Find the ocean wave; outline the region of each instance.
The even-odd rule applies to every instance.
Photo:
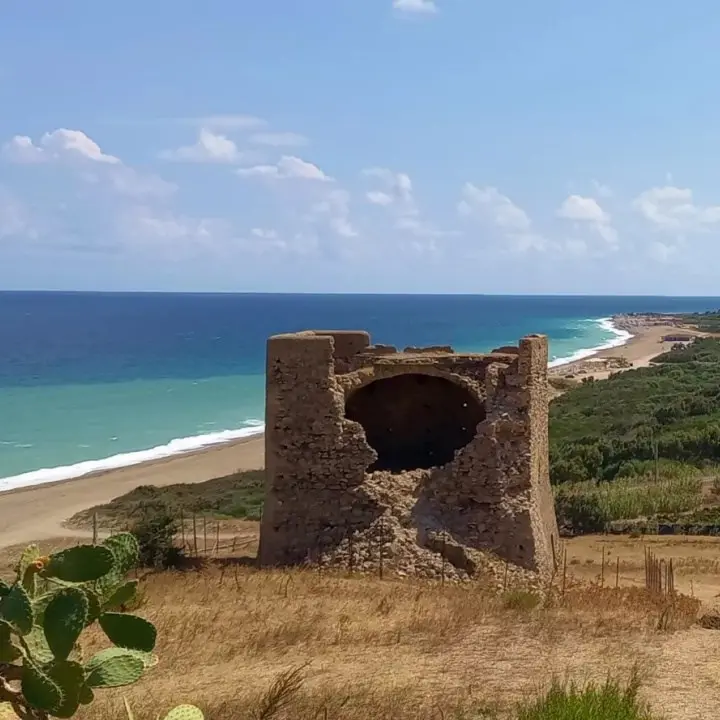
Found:
[[[598,346],[589,348],[581,349],[569,356],[553,359],[547,366],[554,367],[567,364],[590,357],[601,351],[624,345],[634,336],[629,332],[615,327],[612,322],[612,318],[608,317],[606,318],[591,319],[591,321],[597,324],[604,330],[613,333],[615,337]]]
[[[244,428],[170,440],[167,444],[149,449],[119,454],[103,459],[86,461],[67,466],[42,469],[0,479],[0,492],[20,488],[57,482],[81,477],[93,473],[131,466],[146,462],[184,454],[208,447],[259,434],[264,431],[264,422],[257,420],[247,420]]]

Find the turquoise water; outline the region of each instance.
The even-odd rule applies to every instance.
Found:
[[[515,344],[524,333],[539,332],[549,335],[552,363],[570,360],[625,341],[628,334],[616,332],[605,318],[618,312],[704,310],[720,306],[718,300],[697,298],[534,298],[471,296],[121,295],[0,293],[0,489],[51,481],[174,454],[261,431],[264,411],[264,355],[266,338],[273,333],[317,327],[370,329],[376,342],[404,345],[452,344],[457,350],[486,351],[503,344]]]

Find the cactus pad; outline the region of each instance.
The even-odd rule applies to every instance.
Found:
[[[21,690],[26,700],[31,706],[48,713],[52,713],[63,703],[63,695],[59,686],[45,673],[27,659],[24,664],[21,682]]]
[[[124,605],[133,600],[137,592],[138,581],[134,580],[122,585],[116,589],[105,603],[103,608],[106,610],[114,610],[119,609]]]
[[[45,610],[43,621],[44,632],[49,646],[56,660],[66,660],[70,654],[79,638],[82,631],[86,626],[89,603],[86,595],[80,588],[64,588],[56,593]]]
[[[22,553],[19,560],[17,568],[17,573],[19,578],[23,577],[27,569],[41,557],[41,554],[39,548],[35,543],[27,547]]]
[[[132,652],[119,648],[111,648],[99,652],[86,664],[86,682],[88,686],[95,688],[108,688],[124,686],[136,682],[143,674],[145,667],[143,660]]]
[[[22,651],[13,642],[12,629],[10,625],[4,621],[0,621],[0,663],[11,663],[21,657]]]
[[[80,703],[79,698],[81,690],[84,685],[85,679],[83,667],[79,663],[68,661],[58,661],[46,667],[47,676],[60,687],[63,697],[61,703],[53,710],[53,716],[59,718],[71,718],[75,713]]]
[[[34,615],[30,598],[22,585],[14,584],[7,595],[0,600],[0,618],[6,621],[12,626],[22,635],[30,633],[33,627]]]
[[[115,568],[117,573],[123,578],[129,571],[137,566],[139,555],[139,546],[136,537],[131,533],[127,532],[112,536],[103,541],[102,545],[107,548],[112,552],[115,559]]]
[[[23,638],[26,647],[29,654],[33,661],[40,664],[44,664],[53,661],[54,657],[52,652],[47,642],[43,629],[39,626],[35,626],[30,633]]]
[[[82,589],[86,596],[88,601],[88,612],[86,626],[88,626],[98,619],[102,611],[100,600],[96,592],[88,587],[83,587]]]
[[[204,715],[200,709],[192,705],[185,704],[174,707],[165,717],[164,720],[204,720]]]
[[[99,619],[99,623],[108,638],[119,647],[149,652],[153,650],[155,646],[157,632],[155,626],[147,620],[134,615],[119,613],[103,613]]]
[[[93,702],[94,698],[94,693],[91,687],[85,684],[80,688],[79,699],[79,703],[83,705],[87,705]]]
[[[63,581],[74,583],[80,583],[94,581],[109,573],[113,569],[114,557],[111,551],[103,546],[81,545],[69,548],[51,556],[48,565],[41,574],[46,577],[56,578]]]

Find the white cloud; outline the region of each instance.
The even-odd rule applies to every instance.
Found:
[[[212,132],[206,128],[202,128],[199,133],[198,139],[195,144],[178,148],[174,150],[163,151],[160,155],[163,159],[180,162],[209,163],[227,163],[231,164],[239,162],[242,156],[234,142],[224,135]]]
[[[556,213],[560,217],[566,219],[579,221],[598,222],[607,222],[609,218],[594,198],[583,197],[578,195],[570,195],[562,204]]]
[[[250,141],[255,144],[264,145],[275,147],[301,147],[309,144],[308,139],[302,135],[291,132],[268,132],[264,133],[256,133],[250,137]]]
[[[368,191],[366,195],[367,200],[372,204],[383,206],[387,206],[392,205],[393,201],[393,197],[387,193],[380,191]]]
[[[258,228],[253,228],[250,233],[255,237],[272,240],[278,238],[278,234],[276,230],[272,229]]]
[[[160,198],[172,195],[177,189],[176,185],[167,181],[156,175],[141,173],[125,165],[116,167],[110,175],[109,180],[111,186],[117,193],[130,197],[156,197]]]
[[[363,170],[363,175],[379,180],[383,186],[383,190],[371,190],[365,194],[367,201],[372,204],[385,208],[394,218],[394,228],[425,240],[423,243],[416,242],[411,244],[414,251],[425,251],[431,249],[435,253],[438,249],[432,239],[454,235],[458,233],[438,229],[428,222],[420,218],[420,209],[415,197],[413,183],[408,174],[381,167],[374,167]]]
[[[462,196],[457,208],[460,215],[469,218],[473,218],[500,231],[504,237],[514,249],[520,252],[525,252],[529,250],[544,250],[549,246],[546,238],[532,228],[531,220],[525,211],[492,186],[479,187],[471,183],[466,183],[462,191]]]
[[[330,192],[321,200],[313,205],[309,219],[315,221],[324,221],[333,232],[340,237],[349,238],[357,237],[358,233],[349,220],[350,210],[350,194],[341,188]]]
[[[633,207],[659,230],[674,232],[701,232],[720,222],[720,206],[715,205],[703,206],[695,204],[692,191],[688,188],[679,188],[668,184],[668,186],[652,188],[641,193],[633,202]]]
[[[458,210],[461,215],[478,217],[489,220],[498,227],[510,231],[528,231],[531,226],[531,222],[525,211],[511,201],[507,196],[503,195],[493,186],[478,187],[471,183],[466,183],[462,193],[463,197],[458,206]]]
[[[247,168],[241,168],[236,171],[238,175],[245,177],[253,177],[262,179],[275,180],[293,179],[323,182],[333,182],[333,178],[325,174],[318,166],[294,156],[283,156],[276,165],[259,165]]]
[[[379,179],[384,187],[382,191],[375,190],[367,193],[366,198],[370,203],[386,207],[391,207],[398,215],[418,215],[418,208],[414,195],[412,179],[406,173],[395,172],[387,168],[375,167],[363,170],[363,176]]]
[[[72,158],[107,164],[121,164],[119,158],[103,153],[99,145],[82,131],[62,128],[44,134],[37,145],[27,136],[17,135],[3,146],[3,155],[12,162],[23,164],[39,163]]]
[[[438,12],[438,8],[434,0],[393,0],[393,6],[396,10],[407,13],[426,14],[434,14]]]
[[[143,205],[134,205],[126,208],[118,215],[117,230],[126,245],[141,248],[147,241],[166,247],[173,252],[188,251],[209,246],[221,242],[232,235],[232,226],[227,220],[220,218],[198,218],[176,213],[171,210]]]
[[[558,217],[592,228],[608,245],[615,245],[618,241],[618,233],[612,225],[610,215],[604,211],[595,199],[571,194],[562,204],[556,213]]]

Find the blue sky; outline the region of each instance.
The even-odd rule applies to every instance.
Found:
[[[720,145],[719,49],[720,5],[704,0],[687,3],[607,0],[603,3],[460,0],[238,0],[125,2],[3,2],[0,15],[0,288],[219,291],[720,294],[720,180],[715,153]]]

